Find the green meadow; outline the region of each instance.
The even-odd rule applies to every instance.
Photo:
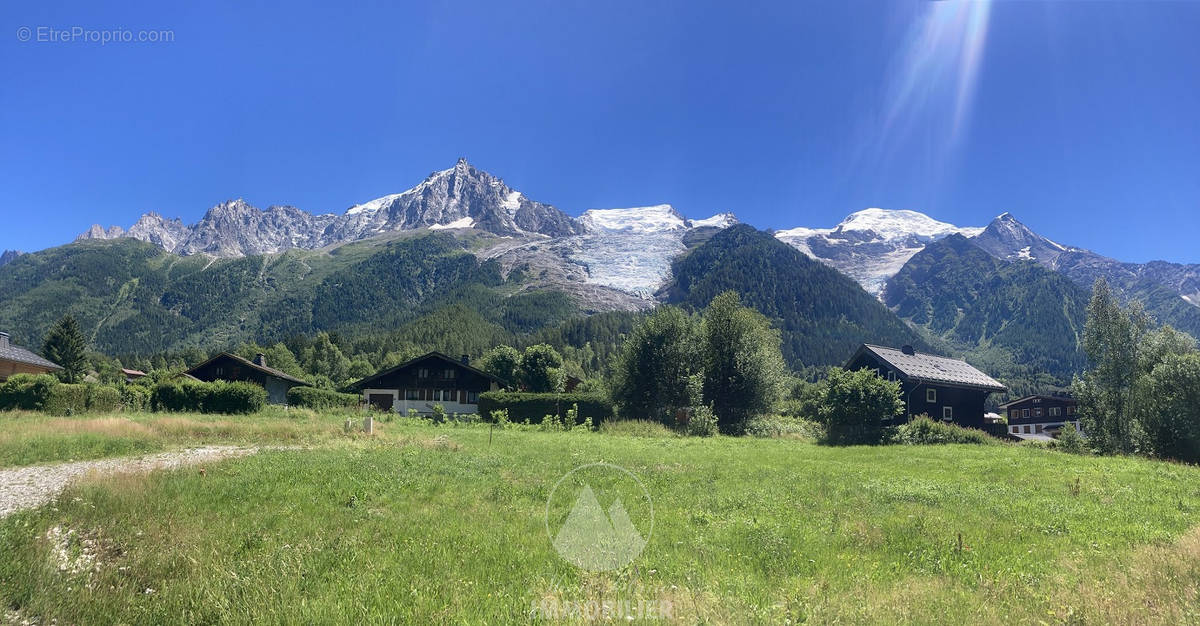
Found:
[[[482,426],[434,426],[416,419],[377,423],[375,436],[342,432],[343,415],[292,412],[242,418],[116,414],[51,421],[30,414],[7,416],[0,440],[0,464],[11,465],[162,450],[203,443],[251,443],[292,446],[197,468],[92,477],[69,488],[53,505],[0,519],[0,599],[10,619],[36,619],[43,623],[491,623],[620,621],[626,623],[1195,623],[1200,615],[1200,468],[1137,459],[1084,457],[1017,445],[826,447],[798,439],[684,438],[650,426],[608,428],[598,432],[551,432]],[[584,572],[558,556],[546,531],[547,500],[559,479],[578,466],[599,462],[617,465],[636,475],[652,499],[655,525],[643,552],[630,564],[611,572]],[[62,423],[77,421],[75,432],[63,432]]]

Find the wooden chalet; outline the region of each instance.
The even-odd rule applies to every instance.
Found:
[[[1021,438],[1054,438],[1066,424],[1078,430],[1077,402],[1070,394],[1064,393],[1028,395],[1000,406],[1001,413],[1008,418],[1008,433]]]
[[[264,354],[259,354],[252,361],[231,353],[222,353],[186,371],[181,375],[205,382],[221,380],[232,382],[238,381],[251,382],[264,387],[268,393],[268,401],[272,404],[287,404],[287,391],[294,386],[307,386],[307,382],[267,366]]]
[[[39,374],[55,372],[64,368],[22,347],[11,344],[9,333],[0,332],[0,383],[6,380],[12,375],[25,373],[30,374]]]
[[[431,414],[435,404],[440,404],[446,413],[477,414],[479,394],[486,391],[498,390],[507,386],[507,381],[469,365],[469,358],[464,354],[459,360],[438,352],[431,352],[400,365],[383,371],[354,383],[351,388],[361,393],[365,402],[380,410],[405,413],[412,409],[421,414]]]
[[[962,360],[917,352],[911,345],[895,348],[863,344],[846,363],[845,370],[871,369],[887,380],[900,382],[902,399],[905,405],[905,414],[908,419],[921,414],[964,426],[983,429],[985,422],[985,400],[990,393],[1008,391],[1005,386]]]

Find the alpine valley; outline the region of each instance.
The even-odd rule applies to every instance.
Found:
[[[355,204],[339,214],[314,214],[291,206],[254,207],[239,199],[217,204],[195,225],[148,212],[129,227],[94,225],[71,244],[31,253],[0,255],[0,325],[16,342],[36,347],[59,316],[73,314],[99,351],[125,357],[228,348],[251,340],[263,345],[324,332],[383,363],[422,349],[477,356],[496,344],[552,343],[591,371],[600,371],[641,312],[665,301],[696,310],[729,288],[773,321],[781,333],[785,357],[796,371],[841,363],[859,343],[908,344],[966,358],[1000,377],[1016,392],[1066,384],[1085,364],[1078,345],[1091,284],[1102,277],[1127,297],[1140,299],[1158,320],[1200,337],[1200,266],[1164,262],[1126,263],[1041,237],[1006,212],[983,227],[960,227],[908,210],[865,209],[832,228],[799,227],[768,233],[740,223],[732,213],[690,220],[670,205],[588,210],[576,218],[509,187],[499,178],[462,160],[408,190]]]

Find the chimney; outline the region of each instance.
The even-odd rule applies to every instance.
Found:
[[[469,355],[465,354],[462,354],[460,358],[461,363],[465,365],[469,365]]]
[[[4,332],[0,332],[0,349],[5,349],[9,347],[10,343],[10,335]]]
[[[266,367],[266,362],[264,353],[257,353],[254,359],[255,364],[261,367]]]
[[[915,348],[911,345],[903,345],[901,349],[902,353],[906,355],[915,355]]]

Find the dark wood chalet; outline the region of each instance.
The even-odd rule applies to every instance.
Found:
[[[1055,393],[1050,395],[1042,394],[1026,396],[999,406],[1002,415],[1007,416],[1009,433],[1022,438],[1037,438],[1054,437],[1066,423],[1078,430],[1077,401],[1068,393]]]
[[[381,410],[405,413],[412,409],[421,414],[431,413],[435,404],[441,404],[445,413],[477,414],[479,393],[491,390],[498,390],[508,385],[506,381],[469,365],[467,356],[455,359],[439,352],[431,352],[427,354],[354,383],[351,387],[362,394],[364,401]]]
[[[287,391],[294,386],[304,386],[308,383],[267,365],[264,355],[260,354],[252,361],[230,353],[221,353],[183,373],[183,376],[206,382],[221,380],[232,382],[238,381],[251,382],[264,387],[268,393],[268,401],[272,404],[287,404]]]
[[[17,374],[38,374],[49,373],[63,369],[60,366],[22,347],[11,344],[9,334],[0,332],[0,383],[6,380],[11,376]]]
[[[911,346],[894,348],[863,344],[846,363],[845,369],[852,370],[869,369],[886,379],[900,382],[906,417],[910,418],[920,414],[974,428],[984,428],[985,399],[990,393],[1007,391],[1006,387],[964,361],[918,352]]]

